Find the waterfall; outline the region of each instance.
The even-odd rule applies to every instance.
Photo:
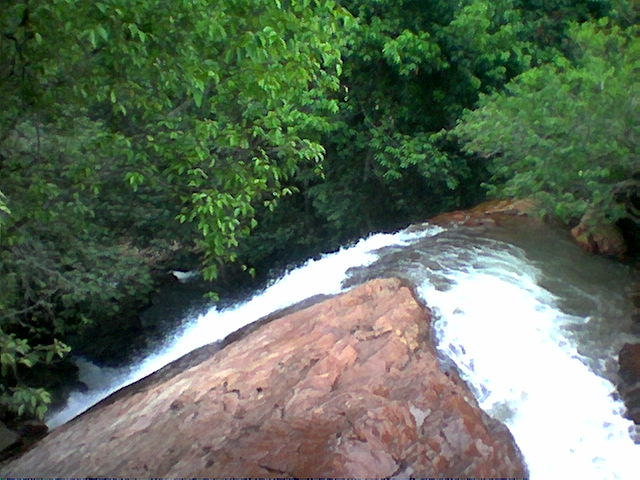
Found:
[[[632,280],[634,273],[620,264],[584,254],[561,234],[547,229],[449,229],[423,225],[423,229],[371,236],[352,246],[310,262],[290,272],[247,301],[225,310],[212,310],[192,320],[164,344],[164,348],[126,369],[98,369],[90,363],[79,361],[83,378],[90,391],[73,393],[66,408],[52,414],[48,420],[50,427],[60,425],[112,392],[151,373],[201,345],[216,341],[253,320],[316,294],[335,294],[349,285],[379,276],[398,276],[410,281],[423,301],[435,312],[434,328],[439,351],[454,362],[486,412],[504,422],[511,431],[524,456],[533,480],[553,478],[608,479],[630,480],[638,475],[634,454],[640,454],[640,445],[633,443],[634,425],[623,417],[624,405],[614,396],[615,354],[622,344],[630,339],[629,324],[630,307],[624,295],[624,286]]]
[[[511,431],[527,462],[532,479],[567,478],[594,479],[631,479],[637,476],[636,454],[640,453],[640,446],[634,444],[630,436],[631,422],[623,418],[624,405],[612,396],[615,390],[611,382],[595,373],[590,364],[604,368],[607,358],[590,358],[579,353],[578,346],[569,333],[572,325],[589,323],[589,318],[564,313],[558,306],[558,298],[537,284],[542,273],[532,268],[521,255],[515,255],[506,250],[476,251],[477,258],[468,269],[445,272],[453,284],[447,291],[439,291],[427,280],[420,285],[419,294],[435,309],[440,317],[436,324],[439,349],[456,363],[463,376],[475,391],[482,408],[493,416],[505,422]],[[506,263],[511,269],[502,268]]]
[[[222,339],[245,325],[279,309],[287,307],[312,296],[322,294],[328,295],[338,293],[343,290],[342,283],[348,269],[355,266],[367,266],[379,257],[374,251],[389,245],[405,246],[419,238],[440,232],[440,227],[432,227],[419,233],[399,232],[395,234],[375,234],[361,240],[354,245],[323,256],[317,260],[309,260],[302,266],[287,273],[263,291],[256,294],[248,300],[229,308],[219,311],[215,308],[187,322],[184,327],[170,336],[159,350],[127,367],[121,368],[99,368],[92,363],[81,358],[76,361],[79,371],[79,379],[89,388],[85,391],[72,392],[65,406],[49,413],[46,422],[51,430],[75,417],[115,391],[146,376],[199,347]]]

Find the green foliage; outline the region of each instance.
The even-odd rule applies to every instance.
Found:
[[[455,126],[464,109],[473,107],[481,95],[499,90],[512,78],[559,55],[567,49],[567,29],[570,22],[604,15],[610,7],[609,2],[570,1],[566,0],[527,2],[514,0],[416,1],[376,1],[344,0],[341,4],[351,12],[356,21],[355,28],[345,31],[344,72],[341,79],[340,110],[332,130],[325,135],[323,143],[327,150],[322,181],[301,170],[296,177],[296,184],[305,200],[286,202],[289,218],[314,217],[321,225],[314,232],[329,239],[329,244],[375,230],[392,229],[447,209],[459,208],[479,201],[484,194],[480,186],[488,176],[484,164],[475,161],[446,132]]]
[[[19,416],[36,417],[42,420],[52,397],[45,389],[28,387],[20,383],[13,386],[7,385],[18,380],[20,367],[31,368],[38,363],[52,364],[56,358],[61,358],[69,351],[69,347],[56,340],[50,346],[39,345],[33,348],[28,344],[27,340],[18,338],[12,334],[6,334],[0,327],[0,368],[3,381],[0,385],[0,405]]]
[[[0,403],[10,411],[19,417],[34,417],[43,420],[48,407],[52,400],[49,392],[42,388],[35,388],[22,386],[11,388],[6,390],[4,386],[0,385]]]
[[[67,343],[89,324],[100,324],[122,314],[123,306],[151,290],[150,261],[140,253],[147,248],[165,248],[173,241],[200,252],[206,263],[205,276],[215,278],[219,265],[235,259],[238,246],[256,224],[256,208],[271,207],[291,191],[287,181],[303,163],[317,170],[325,152],[319,141],[338,105],[330,93],[337,89],[341,64],[339,31],[350,16],[330,0],[273,1],[269,0],[98,1],[60,0],[9,0],[0,13],[0,93],[4,103],[0,116],[0,267],[0,326],[3,345],[2,396],[0,402],[19,414],[39,414],[47,401],[35,385],[29,385],[29,370],[54,360],[47,353],[65,354]]]
[[[357,20],[357,27],[346,33],[348,40],[342,84],[340,121],[324,141],[328,152],[325,164],[325,178],[320,182],[303,178],[301,186],[318,217],[326,222],[334,237],[353,237],[375,229],[396,228],[405,223],[463,203],[465,191],[461,186],[472,174],[465,158],[437,132],[454,123],[462,108],[475,102],[479,87],[487,89],[492,82],[499,84],[510,69],[520,71],[515,58],[518,41],[507,20],[499,19],[501,4],[488,6],[487,2],[446,2],[382,1],[378,2],[344,1],[343,5],[349,9]]]
[[[623,30],[604,21],[575,25],[571,30],[573,62],[560,56],[552,63],[535,68],[521,75],[508,85],[505,92],[483,97],[479,109],[467,113],[454,132],[465,140],[468,151],[492,158],[493,184],[492,192],[513,196],[536,196],[544,203],[546,211],[552,211],[567,221],[574,220],[592,208],[614,221],[628,214],[616,200],[614,191],[640,169],[638,150],[640,143],[639,115],[640,91],[637,75],[640,64],[640,44],[636,28]]]
[[[613,8],[611,12],[611,17],[615,19],[618,24],[624,27],[634,26],[640,23],[640,2],[637,0],[612,0]]]

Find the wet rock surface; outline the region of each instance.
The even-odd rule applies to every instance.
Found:
[[[537,218],[536,212],[537,208],[535,201],[531,199],[525,198],[524,199],[494,200],[484,202],[470,209],[443,213],[429,220],[429,223],[446,227],[456,226],[488,228],[503,224],[511,217],[529,217],[533,219]],[[597,215],[593,212],[587,212],[578,224],[570,232],[575,242],[584,250],[590,253],[599,254],[620,259],[624,258],[627,251],[627,246],[622,232],[617,225],[602,220],[596,221]]]
[[[628,249],[623,235],[619,227],[614,224],[600,220],[595,223],[590,213],[586,213],[578,225],[571,229],[571,233],[577,243],[587,252],[601,254],[607,256],[619,258],[623,258]]]
[[[44,436],[45,436],[48,430],[47,426],[43,423],[36,420],[22,422],[18,425],[11,428],[0,421],[0,460],[4,460],[25,451],[32,445]]]
[[[373,280],[339,296],[259,324],[220,350],[220,345],[204,347],[191,357],[106,399],[81,416],[51,433],[23,456],[0,467],[0,474],[12,476],[219,477],[225,476],[286,477],[385,477],[394,475],[424,477],[523,477],[528,472],[508,430],[482,412],[468,389],[453,370],[443,371],[431,340],[430,313],[417,302],[411,290],[398,279]]]
[[[619,390],[627,408],[627,417],[634,421],[635,424],[640,424],[640,343],[632,344],[627,342],[620,351],[619,356],[619,370],[621,381],[619,386]]]
[[[618,373],[619,379],[617,387],[621,397],[625,404],[627,410],[625,415],[637,425],[640,425],[640,343],[635,342],[633,343],[625,343],[619,352],[618,359]],[[632,323],[631,330],[636,336],[640,335],[640,284],[634,284],[631,288],[631,302],[635,309],[631,316]],[[636,439],[636,443],[640,443],[640,435]]]
[[[444,213],[430,219],[429,223],[442,226],[491,227],[500,224],[505,217],[518,216],[533,216],[536,208],[535,202],[530,199],[513,199],[509,200],[495,200],[484,202],[470,209]]]

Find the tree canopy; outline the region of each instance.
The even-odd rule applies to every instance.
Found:
[[[640,83],[637,78],[640,67],[640,44],[637,27],[624,30],[604,20],[597,24],[589,23],[571,27],[571,57],[558,57],[553,61],[527,71],[510,82],[503,91],[482,97],[479,108],[467,112],[455,132],[466,141],[466,150],[491,158],[493,191],[509,196],[534,196],[542,202],[545,210],[567,221],[579,219],[590,209],[611,221],[637,215],[628,209],[617,193],[621,193],[634,174],[640,172]]]
[[[254,262],[257,253],[270,264],[292,251],[309,254],[318,247],[317,239],[331,239],[334,246],[374,230],[394,229],[413,221],[418,221],[442,211],[469,206],[483,199],[486,193],[481,186],[490,176],[487,162],[479,162],[463,148],[455,136],[448,135],[465,109],[472,109],[481,95],[499,91],[513,78],[533,67],[544,64],[568,53],[570,24],[613,13],[613,4],[607,1],[575,1],[563,0],[530,2],[511,0],[489,2],[482,0],[449,1],[381,0],[375,1],[343,0],[343,5],[354,15],[355,26],[343,32],[346,42],[343,52],[344,63],[339,101],[340,108],[331,131],[321,139],[327,151],[324,163],[324,176],[321,180],[302,167],[294,179],[300,194],[285,199],[277,211],[261,214],[258,229],[248,240],[244,257]],[[287,239],[283,242],[273,242],[274,238]]]
[[[23,414],[26,394],[20,370],[62,356],[69,350],[59,339],[86,323],[107,320],[130,293],[143,294],[150,288],[149,270],[134,257],[129,246],[154,240],[195,242],[204,257],[206,275],[213,279],[221,263],[235,259],[235,249],[255,224],[255,205],[270,205],[289,191],[285,181],[301,164],[318,165],[325,151],[318,140],[338,106],[330,93],[337,89],[341,64],[338,32],[350,16],[330,0],[271,1],[223,0],[137,1],[11,0],[0,15],[0,93],[4,99],[0,119],[2,288],[0,338],[2,342],[2,401]],[[33,391],[31,406],[39,415],[47,398],[40,390]]]

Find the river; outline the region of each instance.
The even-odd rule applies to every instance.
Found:
[[[422,300],[436,313],[434,325],[440,353],[456,364],[464,379],[469,383],[484,411],[506,423],[523,453],[533,480],[563,478],[632,480],[637,477],[636,457],[640,452],[633,423],[623,417],[624,405],[615,396],[616,353],[625,341],[638,341],[631,333],[632,308],[625,292],[637,275],[630,268],[613,261],[583,253],[564,231],[516,218],[508,227],[447,229],[426,225],[392,234],[376,234],[291,271],[243,303],[219,311],[215,308],[187,321],[181,329],[173,333],[157,351],[122,369],[101,369],[79,358],[82,379],[90,390],[72,393],[66,408],[50,414],[48,423],[52,429],[72,418],[112,392],[147,375],[196,348],[222,338],[251,321],[316,294],[334,294],[366,279],[384,276],[398,276],[411,281]]]

